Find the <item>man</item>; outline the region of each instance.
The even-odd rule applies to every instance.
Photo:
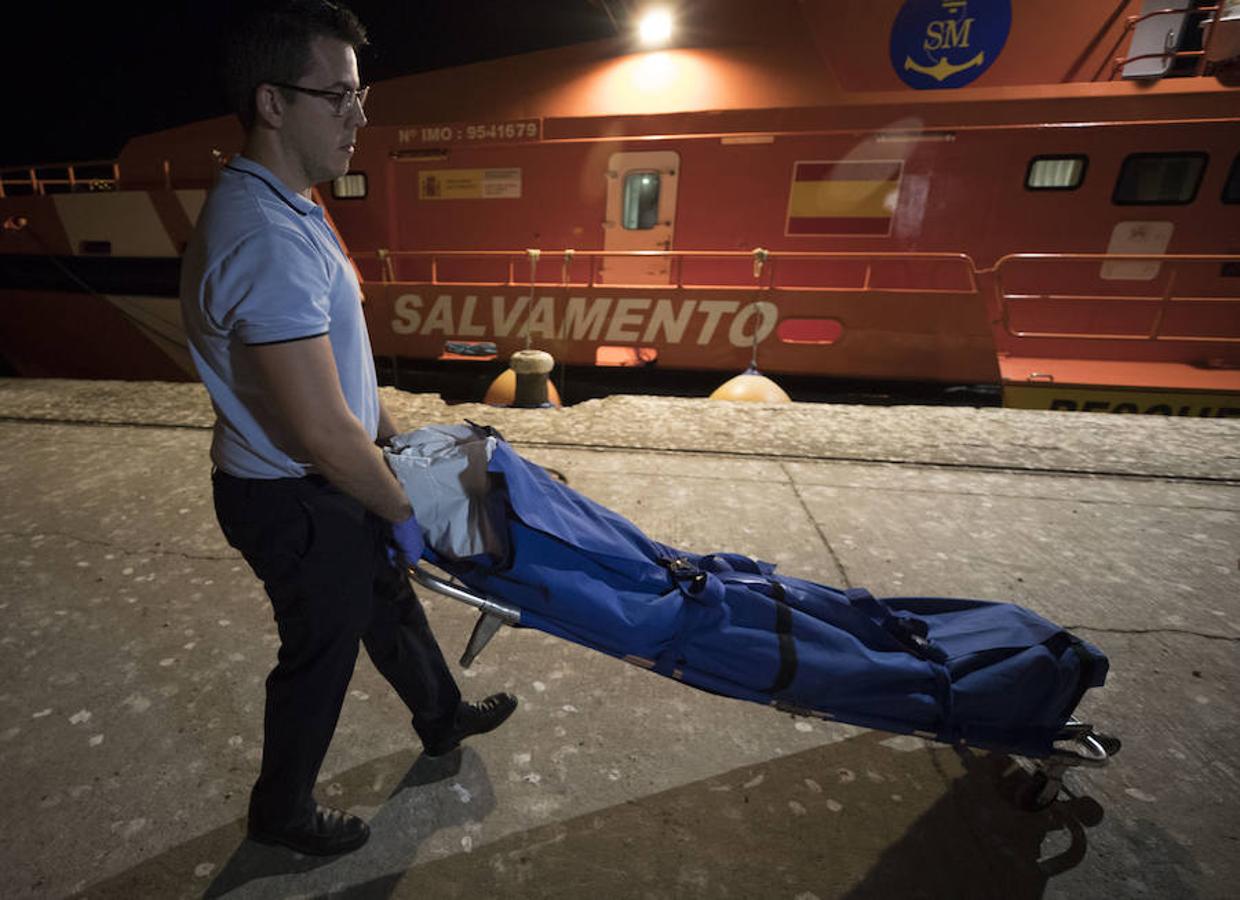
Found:
[[[203,210],[183,263],[181,298],[190,350],[217,412],[211,453],[216,514],[228,541],[243,554],[270,596],[281,641],[277,663],[267,679],[262,766],[249,805],[248,834],[256,840],[323,856],[361,847],[370,831],[360,818],[316,804],[311,791],[334,730],[362,640],[373,662],[409,708],[425,753],[434,757],[455,750],[462,738],[494,729],[515,710],[516,698],[502,693],[475,704],[464,702],[403,570],[423,553],[421,533],[407,498],[375,446],[397,432],[379,397],[356,276],[310,193],[312,186],[347,172],[358,129],[366,124],[356,58],[366,32],[351,11],[324,0],[292,0],[252,14],[231,38],[225,76],[247,136],[242,153],[224,166]]]

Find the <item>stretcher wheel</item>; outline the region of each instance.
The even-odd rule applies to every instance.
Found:
[[[1094,735],[1105,751],[1108,757],[1113,757],[1119,752],[1122,746],[1122,741],[1117,737],[1099,733]]]

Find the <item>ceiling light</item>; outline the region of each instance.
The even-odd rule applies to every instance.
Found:
[[[647,47],[663,46],[670,40],[673,26],[671,13],[666,9],[659,8],[647,11],[642,17],[639,23],[639,35],[641,43]]]

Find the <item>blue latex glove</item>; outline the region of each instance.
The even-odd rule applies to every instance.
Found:
[[[389,560],[394,564],[401,564],[407,566],[413,566],[423,555],[426,548],[420,525],[412,513],[407,519],[392,525],[391,542],[388,548]]]

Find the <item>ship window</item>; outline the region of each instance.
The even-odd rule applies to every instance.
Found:
[[[352,172],[336,178],[333,182],[332,189],[333,197],[339,199],[356,199],[365,198],[367,194],[367,178],[364,172]]]
[[[1205,152],[1164,154],[1151,153],[1133,154],[1125,159],[1114,193],[1113,202],[1120,205],[1179,205],[1191,203],[1196,195],[1207,161]]]
[[[1225,184],[1222,196],[1222,202],[1230,204],[1240,203],[1240,155],[1237,155],[1231,167],[1229,175]]]
[[[654,228],[658,223],[658,215],[660,184],[660,176],[658,172],[648,170],[630,172],[624,178],[622,227],[627,230],[646,230]]]
[[[1026,176],[1025,187],[1031,190],[1074,190],[1082,183],[1088,161],[1086,156],[1039,156],[1031,160]]]

